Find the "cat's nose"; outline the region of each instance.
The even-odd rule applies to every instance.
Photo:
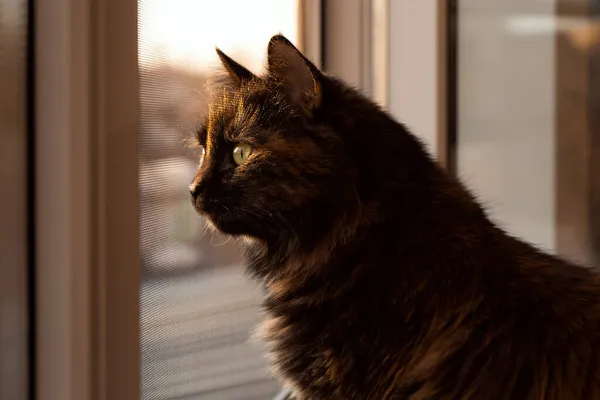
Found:
[[[190,193],[194,200],[202,193],[204,186],[203,181],[201,180],[197,180],[195,179],[189,186]]]

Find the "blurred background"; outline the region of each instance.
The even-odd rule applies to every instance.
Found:
[[[443,165],[477,192],[495,220],[511,232],[550,251],[597,268],[600,259],[600,0],[52,0],[0,0],[0,188],[0,399],[195,399],[234,400],[271,399],[281,387],[270,377],[260,344],[249,339],[261,316],[261,287],[244,275],[240,252],[233,240],[205,233],[204,221],[192,209],[187,188],[198,163],[198,153],[183,143],[195,130],[209,100],[205,84],[219,68],[215,45],[257,74],[263,69],[268,38],[280,31],[324,69],[366,92],[419,135]]]

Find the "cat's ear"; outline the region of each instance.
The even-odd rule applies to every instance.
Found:
[[[272,37],[268,45],[267,64],[269,75],[277,81],[281,83],[290,96],[293,101],[309,112],[320,106],[321,102],[321,82],[322,75],[318,68],[305,57],[291,42],[281,35],[277,35]]]
[[[248,81],[256,77],[255,75],[247,69],[232,59],[224,53],[218,48],[215,49],[223,65],[227,71],[229,75],[234,81],[238,85],[245,81]]]

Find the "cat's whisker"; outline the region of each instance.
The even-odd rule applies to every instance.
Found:
[[[231,240],[231,236],[226,236],[224,241],[222,243],[216,244],[212,244],[212,245],[217,247],[225,245]]]

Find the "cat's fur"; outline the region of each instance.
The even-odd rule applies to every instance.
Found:
[[[191,185],[194,205],[222,232],[245,239],[249,271],[267,286],[265,306],[269,317],[263,333],[271,348],[275,370],[301,399],[600,399],[600,281],[595,272],[545,253],[503,231],[491,222],[472,194],[430,157],[419,140],[372,102],[338,80],[319,71],[282,36],[274,36],[268,46],[268,74],[259,78],[220,52],[221,58],[230,75],[230,84],[218,88],[198,139],[207,152]],[[235,142],[250,143],[255,147],[248,161],[236,168],[231,155]]]

